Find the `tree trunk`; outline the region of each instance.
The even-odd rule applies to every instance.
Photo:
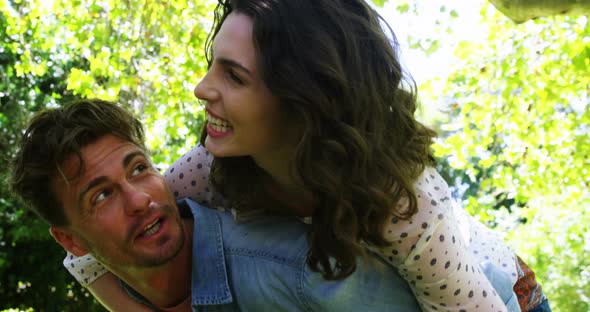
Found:
[[[574,15],[590,15],[590,0],[489,0],[499,11],[517,23],[521,23],[534,18],[545,16],[549,16],[561,14]]]

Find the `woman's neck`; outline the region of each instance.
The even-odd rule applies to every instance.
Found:
[[[276,213],[301,217],[308,217],[312,216],[316,204],[312,192],[303,188],[297,187],[286,187],[270,177],[268,181],[265,185],[265,189],[271,198],[271,205],[270,209]]]
[[[294,153],[291,151],[283,153],[277,153],[271,157],[261,158],[253,158],[256,163],[268,176],[264,180],[264,186],[272,200],[270,209],[281,214],[293,215],[301,217],[307,217],[312,215],[315,204],[315,201],[312,192],[305,188],[302,181],[298,181],[298,179],[292,175],[290,170]]]

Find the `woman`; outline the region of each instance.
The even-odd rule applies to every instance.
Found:
[[[453,206],[447,184],[434,169],[430,149],[435,133],[413,118],[416,107],[415,83],[404,76],[397,55],[397,44],[392,31],[384,32],[380,25],[388,25],[362,0],[222,0],[216,9],[214,29],[207,43],[209,71],[195,89],[195,96],[204,103],[208,119],[201,141],[214,158],[209,179],[214,189],[223,195],[226,205],[234,209],[237,220],[255,217],[259,214],[288,214],[311,220],[309,265],[328,279],[342,279],[355,272],[358,257],[367,256],[368,251],[378,254],[397,268],[411,286],[422,309],[426,311],[467,311],[518,310],[518,302],[502,302],[484,274],[487,266],[492,264],[501,267],[515,284],[523,266],[512,250],[481,225]],[[208,196],[196,188],[204,188],[196,169],[208,169],[203,148],[198,146],[172,166],[167,175],[177,196],[189,196],[201,201]],[[531,311],[549,306],[535,283],[533,293],[519,296],[522,311]]]

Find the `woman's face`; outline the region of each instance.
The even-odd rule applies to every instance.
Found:
[[[259,73],[252,33],[253,23],[250,17],[234,12],[227,16],[213,43],[213,59],[209,71],[196,87],[194,93],[196,97],[206,102],[207,118],[207,137],[205,141],[206,148],[214,155],[218,157],[237,156],[252,156],[258,162],[266,158],[271,158],[292,149],[287,142],[292,141],[287,139],[286,133],[290,130],[280,109],[278,99],[268,90]]]

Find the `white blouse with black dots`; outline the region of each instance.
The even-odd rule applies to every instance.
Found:
[[[399,220],[392,218],[390,225],[385,231],[385,237],[392,242],[392,246],[375,250],[397,268],[402,276],[408,281],[423,311],[507,311],[506,307],[481,269],[480,264],[489,261],[510,276],[513,286],[517,279],[517,262],[515,253],[497,234],[469,215],[452,200],[447,183],[433,168],[427,168],[415,184],[418,200],[418,212],[409,220]]]
[[[452,200],[448,185],[435,169],[427,168],[415,184],[416,193],[418,201],[418,212],[409,220],[399,220],[392,216],[390,226],[385,229],[385,237],[392,242],[392,246],[385,248],[369,248],[398,269],[403,278],[407,280],[423,311],[506,311],[506,307],[482,271],[479,264],[489,261],[508,274],[514,284],[517,278],[516,257],[514,252],[497,234],[469,215]],[[189,197],[198,202],[220,210],[224,205],[224,201],[212,188],[207,181],[213,156],[208,153],[203,146],[197,145],[174,163],[164,175],[176,197]]]

